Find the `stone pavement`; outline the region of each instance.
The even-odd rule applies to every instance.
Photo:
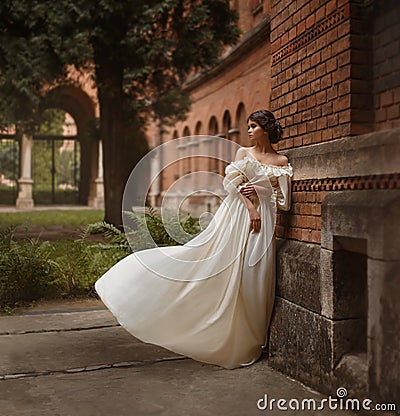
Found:
[[[315,399],[318,405],[324,396],[270,368],[265,358],[250,367],[228,370],[194,361],[156,346],[140,342],[122,329],[99,301],[49,303],[25,310],[11,316],[0,316],[0,414],[10,416],[141,416],[151,415],[174,416],[213,416],[292,415],[330,415],[341,416],[354,414],[341,410],[328,410],[328,406],[322,410],[312,411],[280,410],[272,403],[273,409],[258,409],[257,402],[267,394],[270,406],[272,399],[287,399],[286,407],[290,399]]]

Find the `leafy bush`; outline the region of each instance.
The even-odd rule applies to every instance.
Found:
[[[106,251],[100,249],[93,243],[81,241],[66,241],[42,242],[37,239],[14,240],[12,229],[0,232],[0,310],[6,310],[20,304],[42,299],[52,299],[60,297],[95,296],[94,284],[99,277],[118,261],[128,253],[114,247]]]
[[[42,298],[48,298],[52,297],[59,292],[62,283],[59,278],[59,267],[57,263],[51,260],[47,242],[41,242],[36,239],[27,239],[22,242],[17,242],[13,240],[13,231],[9,229],[0,234],[0,308],[10,307],[20,302],[27,302]]]

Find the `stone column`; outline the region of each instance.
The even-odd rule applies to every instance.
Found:
[[[28,209],[33,208],[34,202],[32,196],[33,181],[31,177],[31,166],[32,146],[33,140],[32,136],[23,133],[20,142],[20,177],[18,181],[18,197],[16,201],[16,207],[19,209]]]
[[[104,209],[104,188],[103,169],[102,142],[100,139],[99,144],[99,148],[98,171],[98,175],[96,179],[95,180],[95,196],[93,200],[93,207],[97,209]]]

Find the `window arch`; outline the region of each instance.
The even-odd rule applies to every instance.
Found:
[[[236,115],[236,125],[239,131],[239,138],[238,143],[241,145],[245,145],[247,142],[247,127],[246,118],[247,116],[244,104],[240,102],[237,108]]]
[[[231,128],[231,116],[229,110],[227,110],[224,112],[223,119],[223,133],[227,139],[228,137],[229,139],[229,131]]]
[[[215,116],[213,116],[210,118],[208,130],[208,134],[213,135],[215,135],[214,136],[218,134],[218,122]]]
[[[199,121],[196,123],[195,130],[195,134],[198,135],[202,134],[202,125],[201,121]]]

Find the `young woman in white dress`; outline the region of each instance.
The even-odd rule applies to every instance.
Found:
[[[279,142],[283,129],[270,111],[261,110],[253,113],[248,117],[248,134],[253,146],[239,148],[234,162],[226,167],[223,184],[228,194],[219,208],[209,226],[185,245],[150,249],[131,254],[115,265],[97,281],[95,287],[100,297],[125,329],[137,338],[145,342],[159,345],[170,350],[197,360],[230,369],[251,364],[259,358],[265,343],[274,301],[275,285],[275,248],[274,233],[276,207],[287,211],[290,207],[290,184],[292,169],[286,157],[276,152],[271,144]]]

